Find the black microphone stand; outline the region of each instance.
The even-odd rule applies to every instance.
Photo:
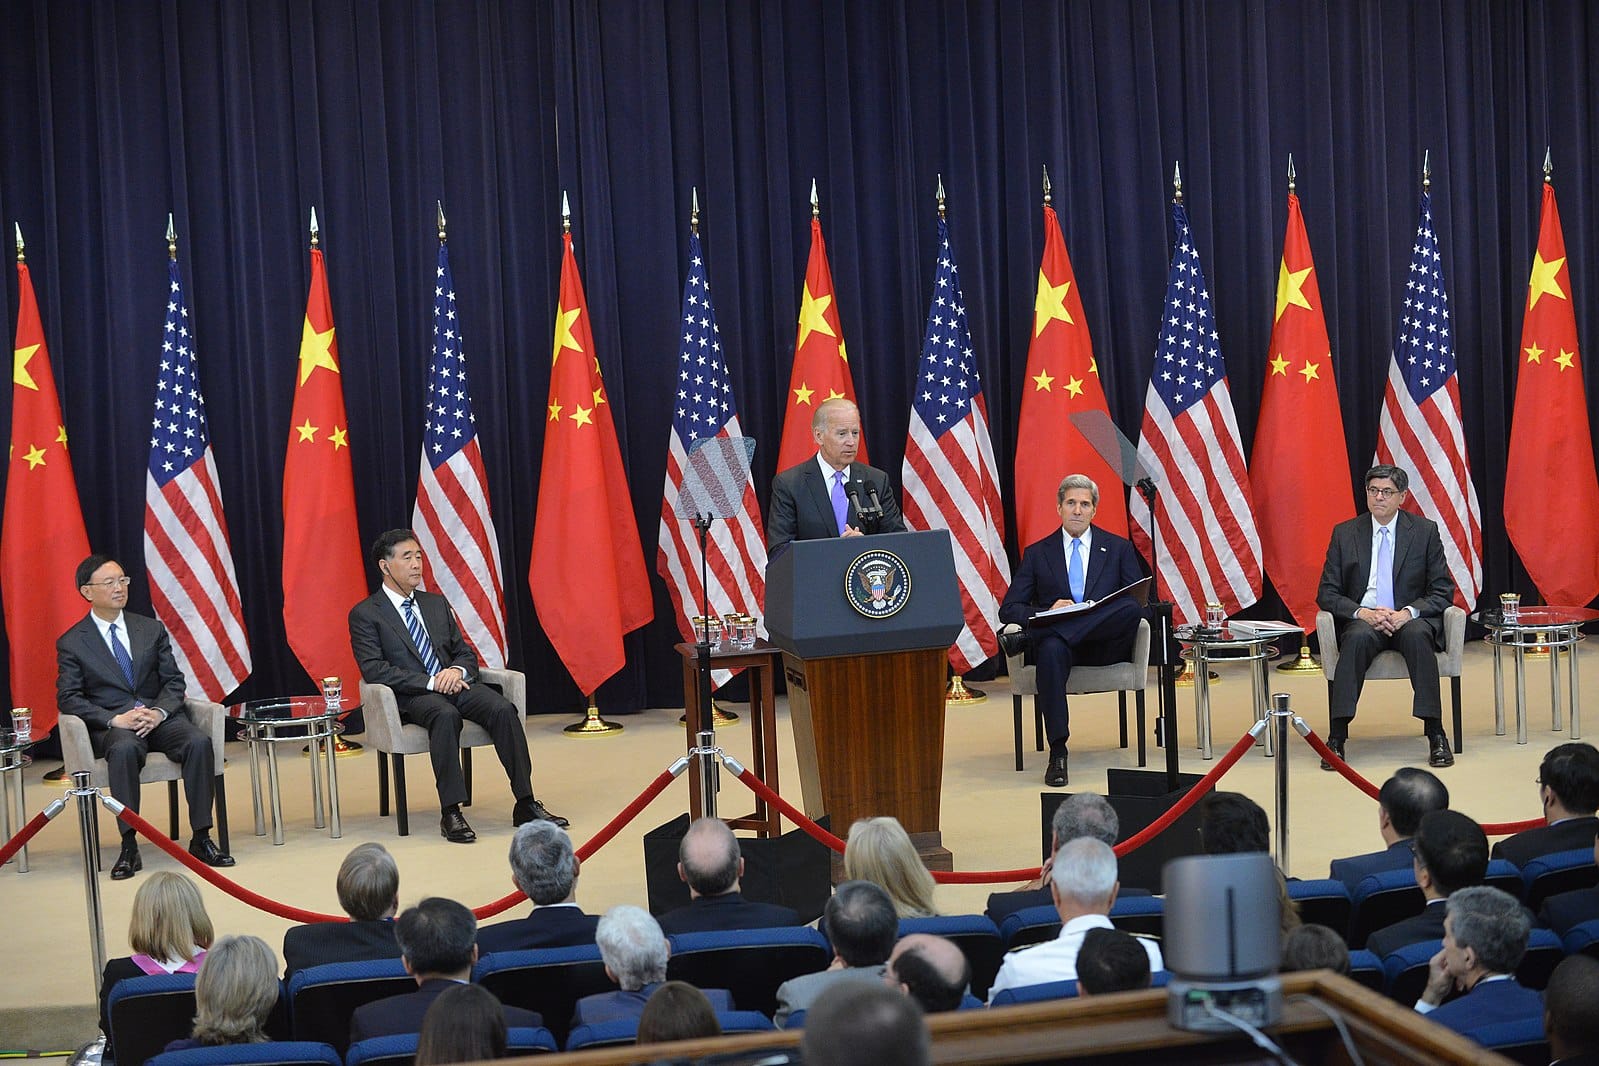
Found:
[[[1179,786],[1179,763],[1176,703],[1176,669],[1171,660],[1174,603],[1160,596],[1159,587],[1157,517],[1158,488],[1153,479],[1147,477],[1137,480],[1136,488],[1144,498],[1150,514],[1150,533],[1151,567],[1156,598],[1147,604],[1154,614],[1162,662],[1159,687],[1161,743],[1165,753],[1168,792],[1175,792]]]

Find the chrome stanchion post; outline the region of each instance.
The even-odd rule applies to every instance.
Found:
[[[693,753],[700,761],[701,812],[704,817],[717,817],[716,796],[719,789],[719,765],[714,730],[702,730],[697,735],[696,749]]]
[[[1288,867],[1288,818],[1289,796],[1287,747],[1288,731],[1292,712],[1289,705],[1289,693],[1273,693],[1271,715],[1274,720],[1276,735],[1276,856],[1278,867],[1286,877]]]
[[[80,837],[83,849],[83,864],[91,953],[93,987],[98,988],[102,979],[106,961],[102,906],[97,874],[98,865],[97,802],[100,796],[99,790],[91,786],[91,772],[77,771],[72,774],[73,784],[70,794],[76,798],[80,825]]]

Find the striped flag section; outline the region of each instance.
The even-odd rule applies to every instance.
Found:
[[[1138,455],[1145,466],[1158,474],[1159,508],[1153,519],[1143,496],[1134,492],[1129,513],[1134,541],[1147,560],[1151,557],[1152,540],[1158,541],[1157,592],[1175,603],[1174,617],[1179,625],[1203,620],[1205,603],[1218,602],[1230,614],[1256,602],[1262,586],[1261,544],[1254,517],[1246,465],[1231,399],[1210,297],[1183,203],[1172,205],[1176,241],[1170,267],[1164,314],[1147,397]]]
[[[144,553],[154,611],[169,633],[175,659],[187,682],[187,692],[221,703],[251,672],[252,662],[197,368],[193,331],[176,256],[169,258],[169,290],[151,430],[144,523]]]
[[[412,526],[424,553],[424,585],[448,599],[464,634],[485,666],[502,670],[506,665],[507,649],[502,570],[496,531],[492,519],[487,480],[476,433],[455,292],[446,243],[441,238],[435,277],[433,343],[428,375],[427,415]]]
[[[699,537],[691,522],[677,518],[675,509],[689,455],[697,439],[743,436],[717,327],[700,237],[694,232],[689,245],[690,266],[683,293],[678,372],[659,527],[656,569],[665,582],[674,604],[676,628],[685,641],[697,640],[689,620],[704,610]],[[733,613],[761,616],[764,599],[764,573],[767,557],[759,506],[752,482],[745,485],[736,517],[711,522],[705,559],[710,608],[714,615]],[[733,675],[729,670],[713,671],[713,686],[720,687]],[[764,620],[758,626],[764,636]]]
[[[1439,525],[1447,566],[1456,586],[1456,604],[1472,610],[1482,587],[1480,511],[1463,436],[1460,400],[1446,289],[1427,191],[1422,192],[1420,216],[1380,418],[1374,462],[1397,465],[1407,471],[1410,481],[1407,508]]]
[[[939,260],[916,379],[902,473],[905,520],[911,530],[949,529],[965,623],[947,657],[957,673],[967,672],[997,653],[998,606],[1012,578],[1004,547],[1002,502],[979,373],[966,318],[966,309],[944,216],[938,222]]]

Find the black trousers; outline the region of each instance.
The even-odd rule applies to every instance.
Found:
[[[139,775],[150,751],[158,752],[180,765],[191,826],[195,834],[208,831],[213,826],[214,751],[210,737],[200,730],[184,712],[173,713],[143,738],[131,730],[116,727],[91,731],[91,741],[97,756],[106,759],[111,793],[114,798],[137,813],[140,802]],[[124,838],[133,830],[123,829]]]
[[[463,719],[478,724],[490,734],[498,757],[507,774],[514,797],[519,800],[532,795],[530,760],[525,731],[515,709],[500,693],[480,682],[452,696],[432,692],[407,699],[401,707],[401,719],[407,723],[419,725],[428,731],[431,760],[441,807],[446,808],[465,802],[467,794],[461,769],[459,742]]]
[[[1380,651],[1398,651],[1406,662],[1413,690],[1413,716],[1423,720],[1429,730],[1441,720],[1436,634],[1430,621],[1418,619],[1406,624],[1392,635],[1382,633],[1364,621],[1356,619],[1343,624],[1339,636],[1339,659],[1330,694],[1330,714],[1335,734],[1341,729],[1347,733],[1347,722],[1353,718],[1370,664]]]
[[[1046,733],[1052,745],[1065,742],[1069,736],[1069,721],[1065,688],[1071,671],[1076,665],[1102,665],[1126,661],[1129,657],[1138,626],[1143,617],[1141,609],[1130,599],[1125,597],[1081,616],[1071,616],[1048,625],[1035,628],[1032,634],[1032,657],[1037,669],[1037,689],[1036,704],[1044,719]]]

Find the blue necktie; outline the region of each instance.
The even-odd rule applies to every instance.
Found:
[[[112,652],[126,679],[130,689],[134,687],[133,663],[129,651],[118,636],[116,623],[112,623],[109,627],[110,643]]]
[[[441,667],[426,630],[414,606],[413,598],[406,598],[402,603],[406,626],[418,651],[424,666],[430,677],[441,673]]]
[[[1081,552],[1082,545],[1080,538],[1073,538],[1071,544],[1071,551],[1068,567],[1068,577],[1073,600],[1077,602],[1083,602],[1085,589],[1085,578],[1084,567]]]
[[[1375,590],[1376,606],[1389,609],[1394,608],[1393,577],[1393,558],[1389,527],[1379,527],[1379,541],[1376,562],[1376,579]]]
[[[839,534],[841,535],[846,531],[849,504],[843,486],[844,472],[840,470],[834,472],[831,499]]]

